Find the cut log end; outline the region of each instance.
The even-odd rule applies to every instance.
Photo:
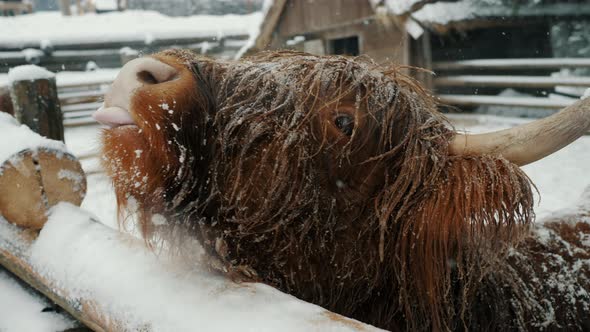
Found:
[[[86,190],[86,179],[80,164],[76,158],[70,154],[48,148],[41,148],[36,151],[26,150],[19,152],[0,165],[0,213],[7,221],[22,227],[36,230],[41,229],[47,220],[47,215],[50,208],[62,200],[79,206],[85,196]]]

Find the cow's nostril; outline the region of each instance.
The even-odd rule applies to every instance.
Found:
[[[141,83],[146,84],[155,84],[160,83],[153,74],[148,71],[144,70],[143,71],[139,71],[137,74],[137,78]]]

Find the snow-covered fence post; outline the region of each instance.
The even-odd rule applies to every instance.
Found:
[[[19,122],[26,125],[39,134],[48,138],[56,140],[64,141],[63,117],[57,93],[55,74],[44,69],[33,65],[26,65],[13,68],[9,71],[10,92],[15,116]]]
[[[10,96],[10,90],[6,87],[0,86],[0,112],[2,112],[7,113],[12,115],[14,114],[12,102]]]

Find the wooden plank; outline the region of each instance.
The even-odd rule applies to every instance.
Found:
[[[79,154],[75,156],[80,160],[85,160],[89,159],[98,158],[100,157],[100,153],[96,152],[92,152],[84,154]]]
[[[57,85],[59,89],[67,89],[82,88],[86,88],[90,89],[101,86],[102,85],[109,85],[113,83],[113,80],[109,79],[88,79],[83,82],[69,83],[61,83],[58,81]]]
[[[254,43],[253,51],[260,51],[265,49],[271,43],[272,39],[272,35],[278,23],[282,13],[287,0],[277,0],[273,1],[264,18],[261,26],[260,31]]]
[[[437,62],[433,63],[433,70],[464,70],[468,69],[483,70],[519,70],[542,69],[577,68],[590,68],[590,58],[522,58],[518,59],[481,59],[471,60],[451,61]]]
[[[99,123],[91,117],[83,117],[85,118],[65,119],[64,120],[64,127],[68,128],[85,126],[94,125],[98,125]]]
[[[65,119],[86,118],[91,117],[92,113],[93,113],[97,110],[93,109],[90,109],[92,110],[73,111],[64,113],[64,119]]]
[[[100,107],[101,107],[103,103],[101,102],[99,103],[87,103],[79,104],[69,105],[62,107],[62,109],[64,113],[88,110],[96,110]]]
[[[590,87],[590,77],[557,77],[535,76],[481,75],[463,75],[459,76],[447,76],[435,78],[434,81],[435,86],[442,87],[470,86],[483,87],[505,87],[528,88],[552,88],[558,86],[585,87]]]
[[[525,107],[551,109],[560,109],[570,105],[575,101],[557,100],[539,97],[514,97],[471,95],[454,95],[444,94],[438,96],[440,101],[442,104],[462,106],[496,106],[519,107]]]
[[[106,91],[104,90],[92,90],[88,91],[80,91],[59,93],[60,102],[62,106],[75,104],[95,102],[103,98]]]

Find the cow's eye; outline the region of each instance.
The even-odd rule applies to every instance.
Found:
[[[353,132],[354,126],[354,119],[352,116],[348,115],[344,115],[340,114],[342,115],[337,115],[334,120],[334,123],[337,128],[343,133],[348,136],[351,136]]]

